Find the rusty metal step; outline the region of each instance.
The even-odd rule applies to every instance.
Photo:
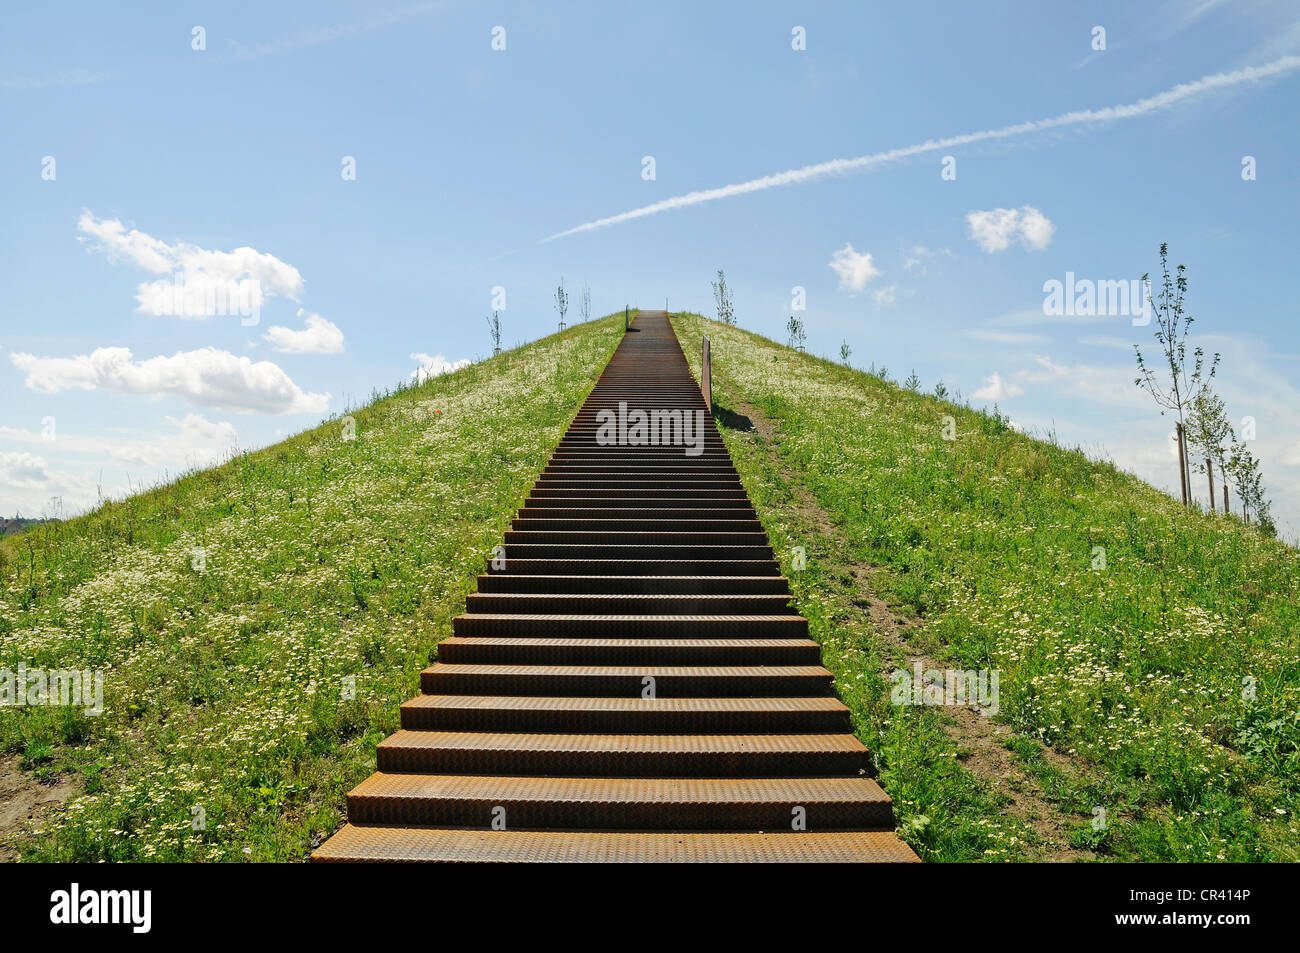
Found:
[[[518,542],[506,544],[507,559],[581,559],[598,560],[631,559],[669,561],[756,560],[773,558],[773,550],[768,544],[715,544],[663,543],[639,544],[631,542],[615,543],[529,543]]]
[[[463,637],[486,636],[660,638],[807,638],[808,624],[804,617],[792,613],[763,615],[645,615],[621,613],[604,615],[544,613],[465,613],[453,620],[453,634]]]
[[[607,576],[525,575],[506,572],[477,576],[477,589],[480,594],[514,593],[575,594],[731,595],[736,594],[771,595],[789,595],[788,581],[782,576]]]
[[[675,531],[628,530],[622,531],[588,530],[505,530],[504,541],[507,552],[519,545],[550,546],[561,545],[570,546],[575,545],[605,547],[612,546],[625,547],[629,545],[641,549],[651,546],[666,546],[691,548],[724,546],[749,547],[771,551],[766,532],[740,532],[698,531],[680,524],[681,528]]]
[[[534,486],[526,501],[527,505],[560,505],[587,508],[605,507],[612,509],[620,507],[677,507],[699,505],[752,509],[752,505],[742,488],[682,490],[669,489],[657,491],[609,489],[595,488],[580,493],[572,490],[539,488]]]
[[[552,462],[592,461],[603,465],[618,462],[634,461],[659,462],[677,461],[685,452],[685,446],[633,447],[605,446],[594,440],[585,442],[564,440],[560,443],[549,459]],[[691,445],[689,456],[693,462],[723,463],[731,467],[732,462],[723,442],[706,440]]]
[[[543,777],[376,773],[348,793],[348,816],[355,824],[402,824],[489,829],[495,820],[513,830],[535,828],[757,831],[790,828],[797,807],[808,831],[893,829],[892,803],[876,783],[864,777],[796,778],[635,778]]]
[[[893,833],[873,831],[756,833],[752,832],[700,833],[484,830],[419,827],[363,826],[347,824],[312,856],[317,862],[604,863],[865,863],[918,863],[915,853]]]
[[[603,514],[627,513],[629,517],[644,514],[649,518],[660,518],[653,515],[657,512],[698,511],[729,518],[753,518],[754,510],[748,500],[742,496],[701,498],[676,495],[606,498],[608,497],[531,496],[524,501],[520,511],[530,511],[530,515],[544,516],[555,511],[571,511],[576,515],[599,516]]]
[[[780,576],[780,565],[771,557],[759,559],[690,559],[656,558],[649,559],[579,558],[525,558],[519,555],[511,555],[500,569],[490,566],[489,573],[564,575],[599,575],[622,576],[633,574],[648,576],[678,576],[684,574],[750,576]]]
[[[821,662],[820,646],[812,640],[794,638],[742,639],[621,639],[601,638],[489,637],[461,638],[452,636],[443,640],[437,646],[438,661],[450,664],[570,665],[594,666],[815,665]]]
[[[575,775],[597,778],[858,776],[869,769],[868,750],[851,734],[779,734],[661,735],[411,731],[403,728],[377,745],[378,771],[450,774],[508,774],[512,776]]]
[[[783,594],[640,594],[618,593],[600,594],[587,592],[570,594],[549,592],[519,593],[481,592],[472,594],[467,597],[467,613],[472,614],[506,613],[511,614],[615,614],[638,615],[644,614],[667,615],[788,615],[790,596]]]
[[[430,694],[467,694],[532,696],[593,696],[638,698],[651,689],[655,698],[789,697],[830,695],[834,683],[831,673],[819,665],[778,666],[667,666],[659,665],[609,666],[474,664],[436,662],[421,672],[421,691]]]
[[[476,731],[586,733],[698,734],[739,733],[830,733],[850,731],[849,710],[832,696],[715,698],[671,698],[550,696],[439,695],[425,693],[402,704],[400,711],[402,728]]]
[[[686,470],[692,475],[714,476],[719,475],[733,476],[737,473],[729,458],[690,453],[683,447],[668,448],[669,452],[656,456],[629,456],[587,455],[579,459],[571,459],[553,456],[543,469],[543,474],[592,472],[603,475],[611,473],[648,473],[658,477],[665,471],[680,472]]]
[[[766,535],[757,519],[718,519],[685,517],[667,518],[603,518],[590,516],[582,518],[561,518],[534,515],[526,511],[512,520],[511,529],[515,531],[553,534],[559,532],[572,533],[576,532],[625,534],[635,532],[639,534],[689,531],[697,533],[721,533],[730,536],[740,533]],[[555,537],[548,536],[547,541],[553,541]]]
[[[761,526],[752,509],[696,507],[637,507],[623,506],[605,516],[588,508],[526,505],[518,511],[513,526],[517,528],[528,528],[520,524],[527,522],[541,524],[564,521],[575,523],[578,528],[599,523],[617,523],[621,524],[669,522],[684,520],[706,523],[741,523]]]

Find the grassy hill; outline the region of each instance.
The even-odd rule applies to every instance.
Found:
[[[1296,860],[1300,852],[1300,557],[1232,517],[1189,513],[1165,494],[1107,463],[1012,430],[1004,418],[955,405],[695,316],[681,316],[674,324],[697,374],[701,333],[712,339],[715,394],[729,447],[833,670],[899,810],[907,839],[929,859],[1017,858],[1051,855],[1153,860]],[[1000,670],[1000,710],[989,725],[939,709],[892,705],[886,672],[922,659],[953,668]],[[806,547],[808,568],[793,570],[792,547]]]
[[[696,370],[702,329],[713,339],[715,394],[726,440],[890,795],[906,838],[926,859],[1300,859],[1300,559],[1231,517],[1195,515],[1131,476],[1075,452],[1015,433],[1006,422],[692,316],[674,322]],[[105,713],[95,718],[73,708],[0,708],[0,744],[30,783],[58,777],[76,788],[65,809],[8,838],[27,860],[297,860],[338,823],[345,793],[373,769],[375,743],[397,727],[398,704],[417,692],[417,679],[560,435],[622,335],[617,314],[396,393],[285,442],[70,521],[37,527],[0,543],[0,667],[104,669]],[[891,705],[890,671],[915,664],[999,670],[999,713]],[[794,568],[793,547],[806,548],[807,569]]]
[[[416,693],[419,672],[459,611],[517,507],[622,335],[621,312],[399,392],[277,445],[66,522],[37,527],[0,544],[0,668],[103,669],[105,710],[98,718],[69,707],[0,707],[0,748],[19,754],[30,779],[70,777],[78,794],[38,829],[17,831],[9,844],[31,860],[298,860],[338,823],[346,791],[373,771],[375,743],[397,728],[398,704]]]

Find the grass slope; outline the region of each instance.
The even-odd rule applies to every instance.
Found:
[[[403,389],[352,413],[356,438],[347,440],[346,418],[65,523],[40,527],[0,544],[0,667],[104,669],[105,712],[96,718],[69,707],[0,707],[0,748],[22,754],[22,765],[37,778],[70,774],[84,791],[40,830],[21,831],[15,845],[28,860],[298,860],[338,825],[345,792],[373,770],[375,744],[397,727],[398,704],[418,691],[418,673],[450,626],[521,500],[622,336],[622,314],[585,324],[421,385]]]
[[[773,439],[741,430],[724,431],[738,467],[782,556],[844,696],[900,810],[905,836],[930,859],[1031,856],[1032,833],[996,815],[994,793],[962,769],[952,744],[936,726],[939,710],[889,705],[889,646],[853,619],[851,563],[877,567],[874,579],[894,605],[924,621],[913,633],[929,654],[961,667],[1000,670],[1000,719],[1017,732],[1008,745],[1061,810],[1077,819],[1076,843],[1105,858],[1151,860],[1296,860],[1300,851],[1300,557],[1231,517],[1188,513],[1172,499],[1114,466],[1011,430],[1003,418],[942,401],[696,316],[682,316],[674,324],[697,373],[701,334],[712,339],[716,399],[725,407],[752,406],[775,425]],[[829,537],[791,500],[801,491],[834,525]],[[796,544],[808,548],[809,569],[791,572],[788,551]],[[1041,756],[1048,750],[1064,755],[1080,770],[1062,773]],[[1096,806],[1107,810],[1103,831],[1090,825]],[[952,417],[956,440],[944,440],[944,417]],[[1105,569],[1095,569],[1098,547],[1104,548]]]

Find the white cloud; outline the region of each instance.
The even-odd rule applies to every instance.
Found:
[[[0,452],[0,485],[19,488],[37,488],[46,486],[51,479],[45,458],[26,452]]]
[[[155,397],[172,396],[185,398],[196,404],[243,413],[287,414],[324,412],[330,395],[303,392],[278,365],[267,361],[258,362],[210,347],[135,362],[128,347],[98,348],[90,354],[67,358],[42,358],[22,353],[10,355],[14,365],[27,373],[26,387],[49,394],[71,389],[104,390]]]
[[[91,456],[126,466],[153,467],[168,464],[182,466],[205,466],[220,462],[232,448],[238,448],[238,437],[235,427],[227,421],[212,422],[199,414],[191,413],[184,418],[164,417],[172,431],[159,434],[115,431],[112,436],[84,436],[59,430],[49,435],[26,429],[0,425],[0,440],[42,446],[52,453]]]
[[[1018,378],[1035,382],[1041,382],[1055,380],[1070,375],[1072,369],[1068,366],[1054,363],[1049,357],[1042,355],[1035,355],[1034,360],[1043,370],[1038,371],[1022,370],[1017,373]]]
[[[938,139],[928,139],[921,143],[848,159],[835,159],[716,188],[699,190],[661,200],[652,204],[576,226],[541,239],[542,243],[659,213],[772,188],[804,183],[828,176],[868,171],[876,167],[915,156],[989,140],[1005,139],[1065,127],[1141,117],[1204,94],[1219,92],[1239,85],[1287,75],[1300,69],[1300,56],[1286,55],[1264,65],[1205,76],[1198,80],[1180,84],[1135,102],[1094,109],[1073,110],[1053,117]]]
[[[409,355],[411,359],[417,361],[419,365],[410,376],[418,383],[422,383],[432,378],[467,366],[472,362],[468,359],[463,359],[450,363],[441,353],[431,356],[427,354],[417,352]]]
[[[138,311],[159,315],[205,317],[217,314],[257,314],[267,297],[279,295],[296,300],[305,285],[299,270],[272,255],[244,246],[229,252],[209,250],[184,242],[172,245],[136,229],[127,229],[119,219],[97,219],[88,209],[83,211],[77,223],[85,241],[114,261],[125,261],[151,273],[170,277],[142,283],[137,288]]]
[[[903,267],[907,273],[922,276],[926,275],[928,270],[927,261],[940,256],[952,257],[952,251],[947,248],[932,249],[921,245],[916,245],[903,251],[904,258]]]
[[[279,351],[289,353],[324,354],[335,354],[343,352],[344,335],[336,325],[319,315],[299,309],[296,316],[305,317],[305,330],[295,330],[281,326],[270,326],[265,337]]]
[[[990,400],[1003,400],[1024,394],[1023,389],[1014,383],[1004,380],[997,371],[984,379],[984,386],[976,390],[972,396],[977,399]]]
[[[1024,369],[1017,371],[1016,377],[1027,382],[1053,384],[1056,391],[1070,397],[1110,406],[1139,410],[1151,409],[1150,400],[1134,384],[1134,369],[1131,365],[1117,364],[1099,366],[1083,364],[1070,365],[1058,364],[1047,355],[1033,355],[1037,369]]]
[[[872,294],[877,307],[887,307],[896,304],[897,285],[890,285],[875,290]]]
[[[1043,250],[1049,245],[1056,229],[1054,223],[1033,206],[1024,206],[1021,210],[1021,219],[1019,229],[1022,242],[1031,250]]]
[[[1023,246],[1030,250],[1044,250],[1050,243],[1056,226],[1036,208],[1027,205],[1017,209],[1000,208],[982,211],[978,210],[969,212],[966,217],[971,237],[985,252],[992,253],[1005,250],[1013,239],[1018,238]]]
[[[862,291],[871,280],[881,273],[875,266],[871,253],[857,253],[851,244],[846,242],[844,247],[835,251],[828,265],[838,274],[840,280],[839,287],[854,292]]]

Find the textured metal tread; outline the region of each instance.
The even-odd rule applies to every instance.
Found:
[[[685,734],[472,732],[402,729],[379,744],[376,752],[379,771],[466,774],[552,775],[621,778],[644,777],[729,777],[856,776],[867,772],[870,763],[865,747],[851,733],[811,734]]]
[[[662,710],[685,712],[781,711],[786,712],[824,711],[848,712],[847,706],[834,697],[746,697],[664,698],[646,699],[639,697],[528,696],[442,695],[422,694],[404,703],[402,707],[429,708],[475,708],[516,709],[534,711],[559,710],[589,710],[631,712]]]
[[[776,577],[781,575],[779,564],[773,558],[728,560],[692,559],[633,559],[546,557],[529,558],[511,557],[507,563],[508,569],[491,570],[491,574],[529,574],[610,575],[625,576],[632,572],[647,576],[677,576],[695,569],[704,572],[731,575],[768,576]]]
[[[583,637],[639,638],[662,637],[696,638],[715,637],[755,638],[776,637],[807,637],[808,621],[800,615],[731,614],[725,615],[634,615],[514,613],[465,613],[453,619],[453,631],[458,636]]]
[[[807,830],[892,830],[895,824],[890,800],[870,778],[623,778],[535,777],[384,773],[380,771],[352,790],[348,796],[349,816],[354,822],[376,824],[397,823],[489,828],[494,817],[503,817],[512,829],[577,828],[623,830],[764,830],[785,828],[798,807]]]
[[[627,639],[600,637],[585,638],[454,636],[440,642],[436,650],[439,661],[451,663],[553,664],[620,665],[656,664],[688,666],[730,664],[765,665],[775,664],[818,663],[821,658],[820,644],[806,638],[637,638]]]
[[[639,666],[605,666],[470,664],[447,665],[443,663],[436,663],[423,670],[422,674],[441,673],[499,675],[594,675],[623,676],[640,678],[647,675],[663,678],[674,676],[689,676],[693,678],[762,677],[792,677],[833,678],[828,670],[818,665],[780,666],[668,666],[659,665]]]
[[[775,832],[697,833],[558,831],[494,831],[408,827],[359,826],[348,824],[317,850],[312,859],[319,862],[362,861],[413,862],[618,863],[635,862],[666,863],[706,862],[915,863],[919,859],[893,832]]]
[[[781,732],[830,733],[851,731],[850,711],[837,699],[824,693],[793,696],[776,694],[771,697],[669,697],[642,698],[638,690],[619,695],[595,696],[578,694],[562,695],[422,694],[403,703],[400,710],[402,728],[422,730],[588,733],[700,734]],[[639,690],[639,680],[628,687]]]
[[[833,803],[851,800],[886,803],[889,799],[874,780],[864,777],[822,778],[587,778],[379,773],[371,775],[350,793],[359,797],[437,798],[442,797],[512,800],[594,802],[612,801],[658,803],[781,803],[806,804]]]
[[[593,592],[549,593],[541,592],[525,593],[480,592],[469,595],[467,609],[474,614],[548,613],[591,614],[617,612],[622,615],[638,615],[643,614],[704,616],[713,614],[766,616],[775,613],[789,613],[790,595],[785,593],[601,593]]]
[[[756,625],[785,623],[797,620],[807,622],[803,617],[793,613],[756,615],[734,614],[699,614],[686,616],[667,614],[643,615],[632,613],[587,614],[564,613],[464,613],[456,618],[474,622],[484,621],[501,622],[559,623],[571,621],[596,622],[613,624],[669,622],[674,623],[743,623]]]
[[[622,594],[665,595],[736,594],[789,595],[788,581],[783,577],[775,576],[614,576],[513,574],[503,573],[479,575],[478,580],[478,593]]]
[[[584,648],[588,647],[633,648],[721,648],[744,649],[793,648],[821,648],[814,640],[799,638],[764,638],[756,639],[734,638],[680,638],[664,639],[656,638],[632,639],[597,637],[588,638],[546,637],[463,637],[451,636],[439,643],[439,647],[453,645],[484,647],[496,646],[501,647],[561,647]]]
[[[758,752],[865,753],[865,746],[851,733],[816,734],[690,735],[587,734],[413,731],[401,729],[379,744],[378,748],[429,748],[549,752],[560,751],[588,752],[709,753]]]

